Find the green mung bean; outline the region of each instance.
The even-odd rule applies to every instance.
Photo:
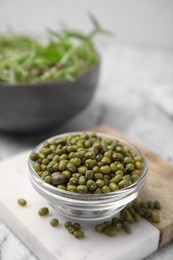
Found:
[[[80,230],[81,229],[81,225],[78,223],[73,223],[72,225],[76,230]]]
[[[154,209],[155,205],[154,206],[154,201],[148,201],[148,206],[150,209]]]
[[[127,222],[124,222],[122,228],[123,226],[124,231],[128,234],[131,234],[132,232],[132,230],[130,226]]]
[[[75,234],[73,233],[77,230],[72,226],[68,227],[67,229],[70,234]]]
[[[83,185],[78,185],[76,189],[78,193],[82,193],[85,194],[88,192],[88,188],[90,190],[93,190],[88,187],[89,186]],[[92,189],[95,190],[95,189],[96,188]]]
[[[28,203],[27,202],[25,199],[21,198],[19,200],[18,198],[18,203],[20,206],[24,206]]]
[[[46,207],[42,207],[44,208],[40,208],[38,212],[39,216],[45,216],[49,213],[49,209]]]
[[[74,192],[78,191],[77,190],[77,187],[74,185],[68,185],[67,187],[67,191]]]
[[[81,230],[76,230],[76,232],[75,230],[73,234],[75,238],[84,238],[84,232]]]
[[[106,185],[105,184],[102,188],[102,192],[105,193],[107,193],[111,191],[111,189]]]
[[[95,230],[100,233],[102,233],[104,230],[106,226],[104,223],[102,224],[98,224],[95,226]]]
[[[112,227],[106,226],[103,231],[105,235],[110,236],[115,236],[117,232],[117,230],[116,229]]]
[[[72,226],[72,222],[69,221],[64,223],[64,227],[67,229]]]
[[[32,153],[30,154],[30,158],[32,161],[36,161],[38,158],[38,154],[36,153]]]
[[[115,191],[119,189],[118,185],[115,183],[111,183],[110,182],[109,187],[111,191]]]
[[[54,218],[50,220],[50,225],[54,227],[58,225],[59,223],[58,219]]]
[[[156,223],[160,222],[160,216],[155,214],[152,214],[151,219],[152,222]]]
[[[161,205],[159,201],[154,201],[154,208],[160,210],[161,209]]]
[[[97,186],[96,182],[92,180],[88,180],[86,184],[89,190],[92,191],[96,189],[97,187]]]

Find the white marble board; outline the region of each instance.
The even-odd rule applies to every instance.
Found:
[[[30,249],[40,260],[67,260],[71,259],[84,260],[91,260],[95,259],[104,260],[123,260],[130,259],[137,260],[142,259],[157,250],[158,246],[160,233],[158,229],[145,220],[143,220],[133,225],[133,232],[130,236],[123,232],[119,232],[116,237],[109,237],[95,232],[94,227],[96,223],[86,222],[81,223],[83,229],[85,233],[85,238],[81,240],[76,239],[66,231],[63,225],[68,219],[59,214],[39,195],[36,192],[30,184],[28,167],[27,162],[29,152],[26,152],[0,163],[0,217],[4,222]],[[50,215],[41,218],[38,214],[38,209],[45,206],[48,206],[50,210]],[[58,217],[60,223],[58,227],[53,228],[49,223],[50,219],[54,217]],[[17,203],[18,198],[25,197],[27,201],[27,207],[20,207]]]

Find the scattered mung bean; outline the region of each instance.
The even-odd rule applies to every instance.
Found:
[[[24,206],[28,203],[27,202],[25,199],[21,198],[19,200],[18,198],[18,203],[20,206]]]
[[[40,208],[38,212],[39,216],[44,216],[48,214],[49,213],[49,209],[46,207],[42,207],[44,208]]]
[[[58,225],[59,223],[58,219],[56,218],[54,218],[50,220],[50,225],[54,227]]]
[[[78,223],[66,222],[65,221],[64,226],[68,231],[68,232],[74,236],[76,238],[84,238],[84,233],[81,229],[81,225]]]
[[[75,238],[84,238],[84,232],[81,230],[76,230],[73,234]]]

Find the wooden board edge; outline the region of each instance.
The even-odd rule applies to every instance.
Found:
[[[173,174],[173,164],[163,158],[151,151],[147,148],[139,144],[135,141],[129,137],[124,135],[115,129],[112,129],[112,128],[105,125],[100,125],[93,130],[100,133],[104,133],[119,137],[131,142],[132,143],[133,143],[143,151],[146,156],[150,158],[150,160],[152,160],[154,164],[160,164],[161,162],[162,167],[168,167],[166,168],[168,171],[172,171]],[[159,247],[162,247],[173,239],[173,218],[171,223],[167,226],[165,226],[162,230],[158,224],[156,223],[152,223],[160,232],[160,236]],[[165,179],[167,177],[166,173],[165,171],[164,175]],[[172,173],[172,177],[173,179],[173,175]]]
[[[173,223],[164,228],[164,230],[160,230],[160,236],[159,247],[161,247],[165,245],[171,241],[172,239],[173,241]]]

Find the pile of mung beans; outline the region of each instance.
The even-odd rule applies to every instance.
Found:
[[[69,221],[70,222],[66,222],[65,221],[64,226],[68,231],[68,232],[76,238],[84,238],[84,232],[85,231],[81,230],[81,225],[78,223],[73,223]]]
[[[136,199],[127,205],[124,209],[120,211],[120,216],[118,217],[113,217],[110,221],[106,221],[95,226],[95,230],[100,233],[102,233],[108,236],[116,236],[117,232],[122,229],[123,230],[128,234],[132,233],[131,225],[136,222],[140,221],[141,217],[146,219],[152,222],[156,223],[160,222],[160,217],[155,210],[160,210],[161,208],[159,201],[143,201],[139,198],[136,198]]]
[[[38,152],[31,153],[30,158],[33,162],[33,166],[36,172],[45,182],[58,188],[67,191],[85,194],[98,194],[112,192],[122,189],[136,182],[142,174],[144,158],[140,156],[133,151],[126,147],[118,140],[113,140],[106,138],[101,138],[94,132],[88,133],[84,132],[80,134],[73,134],[62,137],[56,137],[44,142]]]

